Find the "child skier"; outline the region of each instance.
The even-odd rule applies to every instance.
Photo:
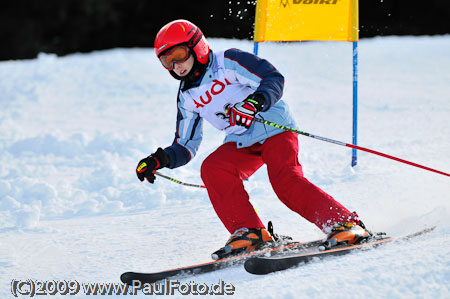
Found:
[[[198,27],[186,20],[176,20],[165,25],[157,34],[154,46],[157,57],[174,78],[181,81],[178,92],[177,105],[178,110],[175,137],[172,145],[165,148],[158,148],[156,152],[140,161],[136,170],[139,181],[146,179],[151,183],[155,181],[154,171],[166,167],[173,169],[185,165],[194,157],[202,139],[202,122],[204,118],[216,128],[226,132],[224,143],[205,159],[201,167],[201,176],[215,211],[231,235],[224,247],[215,252],[211,257],[218,259],[246,251],[256,250],[267,242],[273,241],[273,236],[267,231],[250,203],[248,193],[244,190],[243,180],[249,177],[265,163],[270,181],[278,198],[289,208],[317,226],[331,237],[351,244],[359,242],[370,235],[358,219],[356,213],[352,213],[326,193],[305,178],[298,160],[298,135],[292,132],[288,132],[253,121],[256,116],[289,127],[296,127],[285,101],[281,100],[285,79],[269,62],[252,54],[235,49],[216,52],[211,51],[207,41]]]

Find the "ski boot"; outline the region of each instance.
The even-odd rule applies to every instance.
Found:
[[[261,249],[264,245],[272,243],[274,239],[267,229],[263,228],[240,228],[235,231],[230,237],[226,243],[225,246],[214,252],[211,256],[213,260],[221,259],[236,255]]]
[[[361,243],[369,239],[372,235],[365,227],[362,221],[358,220],[353,220],[355,221],[341,222],[337,223],[332,229],[331,233],[327,235],[327,240],[318,248],[321,250],[326,250],[339,245],[353,245]]]

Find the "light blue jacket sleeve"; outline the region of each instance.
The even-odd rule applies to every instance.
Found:
[[[196,154],[202,140],[203,134],[203,121],[199,114],[184,107],[184,100],[180,92],[179,92],[177,104],[178,109],[177,114],[176,128],[175,137],[172,145],[163,150],[168,154],[170,161],[169,168],[176,168],[187,164]]]

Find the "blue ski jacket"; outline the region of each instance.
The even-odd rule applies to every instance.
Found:
[[[268,138],[285,131],[259,123],[253,122],[249,129],[239,126],[230,126],[229,119],[226,113],[227,108],[246,99],[248,95],[254,93],[263,95],[266,101],[262,112],[258,113],[256,117],[296,129],[295,122],[286,103],[281,99],[284,86],[284,78],[276,68],[266,60],[250,53],[235,49],[229,49],[215,53],[211,51],[208,65],[204,74],[198,83],[187,88],[183,80],[178,91],[177,106],[178,110],[177,115],[175,138],[171,146],[164,148],[170,159],[169,168],[175,168],[185,165],[195,156],[203,137],[202,130],[203,119],[207,120],[216,128],[225,132],[226,136],[223,143],[235,141],[237,148],[248,147],[258,142],[262,143]]]

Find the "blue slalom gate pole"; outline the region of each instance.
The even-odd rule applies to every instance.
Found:
[[[256,55],[258,55],[258,49],[259,43],[258,42],[254,42],[254,46],[253,53]]]
[[[356,146],[357,144],[357,114],[358,108],[357,110],[358,104],[358,42],[354,41],[353,44],[353,121],[352,140],[352,144]],[[351,166],[353,167],[357,165],[357,151],[354,147],[352,150],[352,157]],[[253,53],[258,56],[258,49],[259,43],[254,41],[254,46]]]
[[[357,98],[358,92],[358,68],[357,70],[358,64],[358,42],[353,42],[353,125],[352,144],[356,146],[357,144],[357,116],[358,96]],[[353,167],[357,165],[357,150],[353,148],[352,151],[352,161],[351,163],[352,167]]]

